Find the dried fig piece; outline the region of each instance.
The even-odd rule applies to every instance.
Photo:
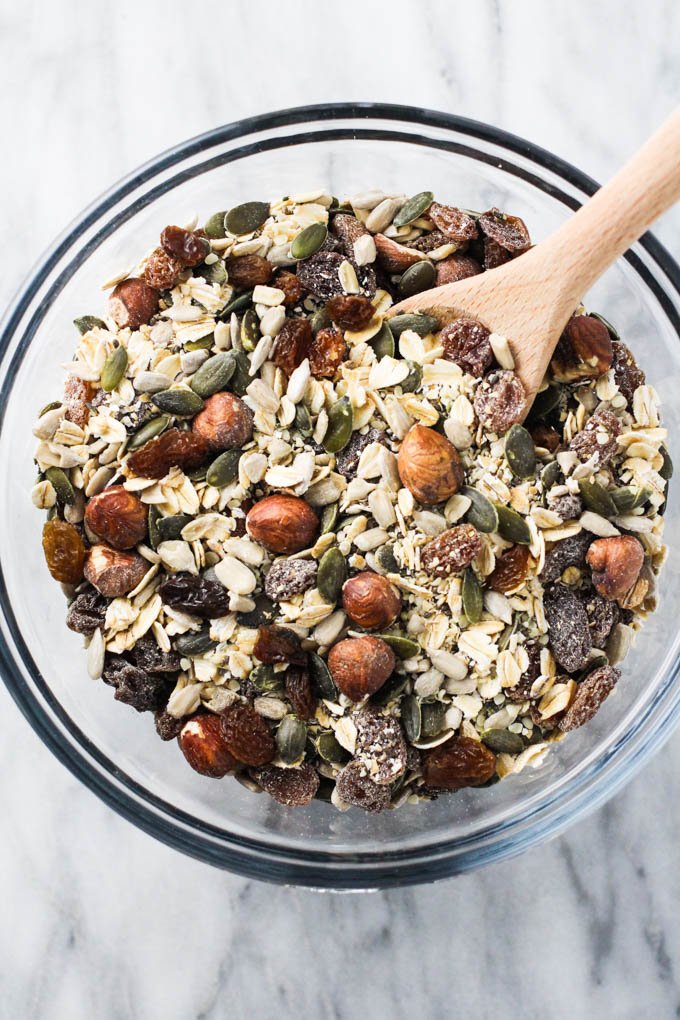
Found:
[[[584,568],[586,561],[586,554],[594,537],[588,532],[582,531],[557,543],[545,555],[544,565],[540,578],[544,585],[550,584],[559,579],[568,567]]]
[[[267,723],[254,709],[251,705],[244,702],[237,702],[224,710],[221,719],[221,734],[228,750],[238,761],[251,766],[261,766],[271,761],[276,752],[276,744]]]
[[[583,511],[583,504],[581,499],[577,494],[571,493],[557,496],[553,496],[549,493],[547,499],[548,508],[561,517],[562,521],[574,520],[578,518]]]
[[[114,485],[90,499],[85,510],[85,522],[90,531],[106,544],[120,550],[130,549],[145,539],[147,532],[147,508],[135,494],[126,490],[123,485]]]
[[[306,654],[301,648],[299,639],[294,632],[277,625],[259,626],[253,652],[254,656],[262,662],[266,664],[287,663],[302,666],[306,665],[307,659]]]
[[[504,688],[504,694],[511,701],[516,703],[530,700],[532,686],[541,673],[540,661],[541,657],[541,646],[535,641],[529,641],[524,645],[530,663],[518,682],[514,687]]]
[[[231,393],[219,392],[206,399],[203,409],[194,418],[192,424],[192,432],[205,440],[212,451],[240,449],[253,439],[253,414],[249,407],[238,397]]]
[[[197,715],[185,722],[180,732],[179,739],[180,748],[190,766],[202,775],[214,778],[221,778],[240,767],[240,763],[231,753],[223,737],[220,716],[205,713]]]
[[[441,286],[445,284],[452,283],[480,274],[483,270],[479,262],[470,256],[455,253],[436,263],[436,274],[434,286]]]
[[[343,213],[338,213],[332,218],[331,225],[331,231],[336,235],[340,242],[342,250],[350,259],[354,257],[354,243],[361,237],[370,233],[363,223],[362,223],[354,216]]]
[[[124,552],[99,544],[93,546],[88,550],[84,564],[84,576],[101,594],[109,598],[119,597],[127,594],[137,586],[150,568],[150,564],[139,555]]]
[[[487,376],[477,388],[474,400],[474,409],[482,424],[491,431],[499,435],[503,434],[514,424],[521,421],[526,401],[526,395],[522,382],[513,371],[498,371]]]
[[[159,709],[154,714],[154,722],[156,731],[161,740],[168,741],[178,738],[183,727],[188,721],[186,717],[180,718],[176,718],[163,709]]]
[[[607,599],[621,601],[637,581],[644,562],[644,549],[639,540],[633,536],[623,535],[614,537],[597,539],[589,547],[586,559],[593,572],[593,584],[599,594]]]
[[[357,732],[355,756],[373,782],[379,785],[389,785],[407,770],[408,750],[405,738],[398,720],[371,707],[366,707],[354,713],[353,718]]]
[[[130,277],[118,284],[111,293],[108,302],[108,310],[115,323],[121,328],[128,327],[132,330],[137,330],[141,325],[149,323],[158,310],[159,293],[142,278]]]
[[[588,619],[593,646],[599,649],[604,649],[610,633],[619,620],[620,612],[616,602],[608,600],[593,590],[586,589],[581,592]]]
[[[303,318],[292,318],[285,321],[276,338],[276,344],[272,358],[275,365],[290,376],[308,355],[312,341],[312,331],[309,319]]]
[[[582,602],[576,593],[563,585],[559,584],[544,594],[544,610],[549,629],[549,643],[558,664],[568,673],[572,673],[586,666],[592,646],[588,617]]]
[[[346,803],[371,813],[378,813],[388,808],[390,803],[390,792],[387,786],[377,784],[367,775],[361,761],[351,761],[341,769],[336,780],[336,790],[340,799]]]
[[[455,207],[440,204],[436,202],[432,202],[427,213],[437,227],[448,239],[463,243],[478,237],[478,231],[475,221],[470,215]]]
[[[172,685],[165,676],[151,675],[129,662],[123,657],[107,653],[102,678],[109,685],[115,688],[114,698],[140,712],[151,711],[155,712],[165,708]]]
[[[483,542],[481,537],[475,528],[470,524],[466,523],[452,527],[426,544],[421,550],[421,563],[423,570],[435,577],[445,577],[461,571],[471,563],[481,550]]]
[[[314,799],[320,783],[319,775],[311,764],[306,762],[297,768],[291,768],[285,769],[270,765],[254,772],[254,777],[265,792],[277,802],[287,807],[298,807],[307,805]]]
[[[612,364],[615,379],[620,391],[625,398],[629,406],[632,407],[634,393],[636,388],[645,383],[645,374],[638,366],[632,353],[626,345],[619,341],[612,341],[612,348],[613,357]]]
[[[210,251],[210,243],[206,236],[201,232],[190,231],[178,226],[171,225],[166,227],[163,231],[160,239],[162,248],[169,254],[173,256],[185,267],[194,267],[203,261]]]
[[[343,329],[357,331],[363,329],[373,318],[375,311],[374,306],[368,298],[361,295],[348,295],[340,294],[332,297],[326,304],[326,309],[333,322]]]
[[[444,327],[439,334],[439,340],[444,350],[444,358],[457,364],[465,372],[480,379],[494,361],[493,351],[489,342],[490,332],[483,324],[473,319],[462,318],[453,321]]]
[[[181,261],[161,247],[157,247],[152,253],[147,260],[144,271],[144,279],[150,286],[158,290],[170,289],[175,286],[181,274],[183,266]]]
[[[310,372],[316,378],[333,378],[342,363],[346,358],[348,350],[344,338],[339,330],[332,328],[324,328],[319,330],[313,340],[309,350]]]
[[[43,527],[42,540],[43,549],[49,572],[54,579],[64,584],[78,584],[82,579],[85,554],[85,548],[79,530],[73,525],[56,517],[47,521]]]
[[[487,580],[488,587],[497,592],[505,594],[512,592],[521,586],[528,575],[530,556],[529,548],[525,545],[513,545],[502,553],[496,560],[495,568]]]
[[[300,280],[297,275],[286,270],[279,270],[275,276],[272,285],[278,289],[282,290],[285,296],[283,304],[287,307],[293,307],[301,302],[307,293],[306,289]]]
[[[229,284],[239,289],[249,289],[259,285],[267,285],[273,276],[274,266],[266,258],[252,254],[251,255],[233,256],[226,260],[226,266]]]
[[[320,251],[310,257],[299,262],[297,269],[297,275],[304,287],[315,296],[321,300],[328,301],[332,296],[344,294],[344,290],[340,278],[340,268],[346,260],[344,256],[334,251]],[[370,266],[358,267],[354,266],[359,283],[363,291],[370,296],[375,293],[375,275]]]
[[[619,420],[611,411],[603,410],[597,412],[590,417],[583,430],[575,435],[571,441],[569,449],[574,451],[582,462],[588,461],[591,457],[596,456],[595,462],[598,469],[611,461],[617,451],[617,439],[621,431],[621,425]]]
[[[285,672],[285,687],[286,695],[292,706],[294,711],[298,718],[306,721],[314,719],[317,703],[317,699],[313,691],[310,675],[307,669],[292,666]]]
[[[559,382],[573,382],[580,379],[595,379],[609,370],[613,359],[612,342],[608,331],[602,322],[592,316],[581,315],[570,318],[559,340],[551,364],[552,375]]]
[[[486,782],[494,775],[496,766],[496,755],[482,743],[471,738],[462,736],[453,736],[448,741],[422,753],[422,772],[425,785],[433,790],[455,791],[467,787],[478,786]]]
[[[618,669],[606,665],[598,668],[587,675],[578,685],[573,701],[562,717],[558,725],[560,730],[566,733],[583,725],[594,716],[613,689],[621,675]]]
[[[283,559],[273,563],[265,578],[264,589],[267,596],[274,601],[285,601],[296,595],[301,594],[314,586],[317,572],[317,564],[314,560],[294,559]]]
[[[180,671],[181,666],[179,654],[173,651],[164,651],[159,647],[154,638],[146,635],[137,642],[129,654],[133,664],[151,674],[174,674]]]
[[[171,428],[129,455],[127,462],[129,469],[136,475],[147,478],[164,478],[173,467],[177,467],[186,472],[195,470],[205,461],[211,446],[206,439],[197,432]]]
[[[336,470],[345,478],[349,480],[355,476],[361,456],[366,447],[375,442],[384,442],[384,434],[373,428],[369,428],[366,432],[353,431],[350,441],[336,456]]]

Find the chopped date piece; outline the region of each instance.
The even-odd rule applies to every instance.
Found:
[[[584,603],[589,624],[593,646],[599,649],[604,649],[609,634],[620,618],[620,611],[616,602],[608,600],[592,589],[583,589],[581,593]]]
[[[274,561],[265,578],[264,587],[266,595],[273,601],[285,601],[298,594],[302,594],[314,585],[317,571],[317,564],[314,560],[292,559]]]
[[[407,768],[408,751],[406,741],[398,720],[390,715],[385,715],[373,708],[367,707],[354,713],[353,718],[357,731],[355,758],[361,763],[373,782],[379,785],[388,785],[404,773]]]
[[[455,791],[467,787],[478,786],[486,782],[495,774],[496,758],[493,752],[482,743],[469,737],[453,736],[448,741],[422,753],[422,771],[425,784],[433,790]]]
[[[313,691],[310,675],[307,669],[292,666],[285,672],[285,687],[286,695],[291,704],[296,715],[301,719],[306,721],[314,719],[317,703],[317,699]]]
[[[200,232],[193,232],[181,227],[172,225],[166,227],[161,234],[161,246],[167,253],[173,256],[185,267],[194,267],[203,261],[210,250],[210,241]]]
[[[301,648],[299,639],[294,632],[277,625],[259,627],[253,651],[254,656],[265,664],[288,663],[298,665],[306,665],[307,655]]]
[[[90,413],[88,402],[92,401],[96,392],[94,384],[84,381],[73,375],[69,375],[65,381],[64,390],[65,418],[77,425],[82,427],[88,422]]]
[[[365,433],[354,431],[348,444],[336,455],[336,469],[345,479],[349,480],[355,476],[361,456],[366,447],[375,442],[385,443],[384,433],[369,427]]]
[[[249,703],[237,702],[224,710],[221,719],[221,733],[225,744],[232,755],[239,761],[246,765],[255,766],[265,765],[274,758],[276,751],[276,744],[267,723],[254,709]]]
[[[77,584],[83,579],[83,569],[85,557],[85,547],[79,531],[74,525],[55,517],[45,523],[42,535],[42,545],[49,572],[54,579],[64,584]]]
[[[307,805],[313,800],[319,787],[320,780],[319,775],[312,765],[306,762],[297,768],[281,768],[271,765],[254,771],[253,776],[265,792],[274,800],[287,807],[298,807]]]
[[[232,256],[226,260],[226,266],[229,283],[237,289],[249,289],[259,285],[267,285],[271,279],[274,269],[272,263],[262,256],[252,255]]]
[[[203,409],[194,417],[192,424],[192,432],[205,440],[210,450],[214,452],[230,449],[240,449],[251,440],[253,433],[253,412],[239,397],[227,392],[217,392],[205,401]]]
[[[147,260],[144,271],[144,279],[150,286],[158,290],[167,290],[175,286],[181,274],[183,266],[181,261],[162,247],[157,247]]]
[[[155,712],[165,707],[168,697],[172,690],[172,683],[165,675],[151,675],[129,662],[121,656],[107,653],[102,678],[104,682],[115,688],[114,698],[132,707],[138,712],[151,711]]]
[[[528,574],[530,555],[528,545],[513,545],[498,557],[493,571],[487,580],[488,587],[497,592],[506,594],[517,588],[525,581]]]
[[[240,764],[229,750],[222,733],[221,720],[219,716],[206,713],[201,713],[184,722],[179,738],[179,746],[189,765],[200,774],[213,778],[221,778],[238,768]]]
[[[595,464],[599,468],[609,463],[617,451],[617,440],[621,430],[620,420],[611,411],[603,410],[592,415],[581,432],[577,433],[571,441],[569,448],[574,451],[582,462],[586,462],[592,457],[596,457]]]
[[[312,331],[309,319],[305,318],[286,319],[278,334],[272,359],[275,365],[290,376],[308,355],[312,340]]]
[[[115,485],[92,497],[86,507],[85,514],[85,522],[90,531],[104,542],[115,549],[122,550],[130,549],[145,539],[147,532],[147,507],[135,494],[125,489],[123,485]]]
[[[487,369],[493,364],[494,359],[492,349],[489,341],[490,331],[477,320],[462,318],[449,323],[440,331],[439,340],[444,350],[444,358],[457,364],[465,372],[478,378],[482,377]]]
[[[512,702],[523,702],[530,699],[532,686],[539,676],[541,671],[540,663],[541,655],[541,646],[535,641],[529,641],[524,645],[529,661],[528,667],[514,687],[504,688],[503,694]]]
[[[307,291],[297,275],[287,270],[279,270],[276,274],[271,285],[281,290],[285,294],[283,304],[287,307],[293,307],[299,304],[303,299]]]
[[[579,517],[583,511],[583,506],[581,498],[577,494],[571,493],[555,496],[549,493],[547,499],[548,508],[555,513],[564,521],[573,520]]]
[[[77,633],[90,636],[99,628],[103,628],[108,601],[94,589],[90,589],[76,596],[70,605],[67,613],[66,622],[68,628]]]
[[[229,611],[229,593],[219,582],[185,573],[179,573],[166,577],[159,586],[158,590],[164,604],[186,613],[206,619],[212,619],[226,615]]]
[[[180,671],[180,656],[174,651],[165,651],[161,649],[153,637],[146,635],[139,639],[129,654],[132,661],[137,667],[151,674],[172,674]]]
[[[210,449],[208,441],[196,432],[171,428],[129,455],[127,462],[129,469],[136,475],[147,478],[164,478],[173,467],[177,467],[186,472],[195,470],[204,462]]]
[[[347,346],[341,332],[334,328],[322,328],[313,339],[309,352],[310,372],[316,378],[333,378],[342,362],[347,358]]]
[[[436,202],[432,202],[427,213],[440,231],[445,234],[448,239],[462,243],[469,241],[478,237],[478,230],[475,221],[470,215],[455,207],[440,204]]]
[[[544,594],[544,610],[549,629],[549,643],[557,662],[566,672],[571,673],[583,668],[588,660],[592,645],[589,623],[585,608],[577,593],[563,585],[559,584]]]
[[[176,718],[163,709],[159,709],[154,714],[154,720],[156,732],[162,741],[169,741],[177,738],[187,721],[186,717],[180,718]]]
[[[326,309],[332,320],[343,329],[354,331],[362,330],[373,318],[375,311],[374,306],[368,298],[360,295],[336,295],[327,302]]]
[[[575,696],[571,704],[562,717],[559,723],[559,729],[566,733],[581,726],[592,718],[613,689],[621,675],[618,669],[606,665],[598,668],[591,672],[578,684]]]
[[[626,345],[620,341],[612,341],[612,349],[613,355],[612,366],[615,380],[621,393],[625,398],[629,406],[632,407],[634,393],[637,388],[645,383],[645,374],[638,366],[632,353]]]
[[[451,528],[429,542],[422,548],[421,559],[422,568],[428,573],[437,577],[445,577],[453,573],[459,572],[469,565],[482,549],[483,542],[481,536],[471,524],[461,524]]]
[[[452,255],[436,263],[436,276],[434,286],[441,286],[449,283],[453,283],[480,274],[483,270],[479,262],[471,256],[459,254]]]
[[[574,567],[581,569],[585,567],[587,550],[595,537],[588,532],[582,531],[577,534],[562,540],[554,545],[546,554],[543,569],[539,578],[545,586],[558,580],[567,568]]]
[[[390,794],[389,787],[375,783],[365,772],[363,764],[358,761],[351,761],[341,769],[336,780],[336,788],[338,796],[347,804],[358,807],[365,811],[372,813],[378,813],[388,808],[390,803]]]
[[[526,400],[526,395],[522,382],[513,371],[499,371],[489,375],[481,382],[476,391],[474,401],[474,409],[482,424],[491,431],[499,435],[504,434],[514,424],[521,420]]]

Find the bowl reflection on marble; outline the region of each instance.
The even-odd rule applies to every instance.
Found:
[[[2,334],[2,425],[0,436],[2,486],[0,663],[7,687],[33,727],[64,764],[112,807],[160,840],[212,864],[261,879],[337,889],[356,889],[427,881],[466,871],[515,853],[550,836],[613,793],[668,736],[679,714],[680,686],[676,682],[680,638],[674,614],[680,599],[679,550],[673,546],[663,575],[661,603],[625,664],[623,678],[594,720],[552,751],[544,764],[487,789],[466,791],[373,817],[314,801],[307,809],[287,810],[265,796],[254,796],[233,780],[211,781],[191,771],[175,748],[156,739],[152,718],[113,704],[110,687],[88,680],[80,637],[66,630],[64,596],[48,576],[40,545],[41,516],[31,512],[33,425],[37,409],[49,401],[73,346],[72,319],[86,310],[95,313],[101,282],[132,262],[165,225],[255,198],[266,198],[319,186],[341,195],[376,186],[410,194],[428,187],[444,200],[470,208],[498,206],[524,219],[536,240],[552,232],[595,188],[594,183],[572,167],[526,142],[482,124],[413,108],[361,104],[300,108],[227,125],[166,152],[115,186],[82,214],[39,262],[6,316]],[[615,322],[661,396],[673,457],[680,413],[679,267],[648,234],[598,282],[588,297],[588,306]],[[672,538],[680,516],[672,497],[667,514],[667,536]]]

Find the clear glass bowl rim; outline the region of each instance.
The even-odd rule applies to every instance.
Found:
[[[0,633],[0,672],[12,698],[42,741],[84,785],[125,818],[154,837],[190,856],[236,873],[261,880],[334,889],[366,889],[437,880],[512,856],[559,833],[578,817],[593,810],[620,788],[669,737],[680,715],[680,661],[673,662],[657,701],[632,726],[608,757],[560,788],[558,796],[543,800],[500,825],[477,833],[468,840],[443,841],[426,847],[369,854],[352,854],[310,850],[303,853],[226,834],[156,799],[131,779],[115,783],[112,775],[95,769],[86,754],[97,751],[79,730],[75,741],[67,738],[14,667],[13,655]],[[564,160],[538,146],[499,128],[455,115],[408,106],[367,102],[320,104],[297,107],[242,119],[211,130],[170,148],[117,182],[83,211],[35,264],[4,316],[0,332],[0,356],[4,355],[30,303],[38,282],[75,246],[82,231],[137,187],[186,158],[224,142],[269,130],[319,121],[357,120],[357,126],[383,120],[446,129],[492,144],[526,158],[590,196],[600,185]],[[649,285],[680,337],[680,267],[661,244],[648,232],[637,242],[665,276],[674,293],[672,298],[631,250],[624,256]],[[0,563],[0,608],[19,647],[22,643],[9,601]],[[10,370],[0,384],[0,423],[11,391],[14,373]],[[32,678],[49,704],[53,699],[39,674],[32,670]],[[14,356],[13,365],[31,340],[24,335]],[[559,198],[575,210],[580,202],[563,193]]]

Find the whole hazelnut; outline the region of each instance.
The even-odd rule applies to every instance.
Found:
[[[185,723],[178,738],[180,748],[190,766],[202,775],[214,778],[221,778],[241,765],[229,750],[222,735],[220,716],[205,713],[194,717]]]
[[[137,553],[127,553],[102,544],[91,546],[87,553],[84,566],[84,576],[102,595],[112,598],[126,595],[140,583],[151,565]]]
[[[644,548],[638,539],[629,535],[598,539],[591,544],[585,557],[593,572],[592,577],[594,586],[600,595],[609,600],[621,601],[637,581],[644,562]]]
[[[241,448],[252,439],[253,431],[253,413],[239,397],[227,392],[219,392],[207,399],[202,410],[193,418],[192,431],[206,440],[213,451]]]
[[[128,491],[121,485],[115,485],[91,498],[85,510],[85,523],[92,533],[114,549],[123,550],[132,548],[147,536],[147,508],[135,494]]]
[[[118,284],[111,293],[108,302],[108,312],[120,328],[128,327],[132,330],[138,329],[141,325],[149,323],[151,319],[158,310],[159,294],[157,290],[141,278],[130,277]]]
[[[373,572],[367,571],[358,574],[347,581],[342,590],[342,602],[344,611],[354,623],[366,629],[383,629],[389,627],[397,618],[401,610],[401,599],[387,579]]]
[[[391,648],[382,639],[370,636],[357,638],[347,638],[332,646],[328,656],[328,666],[334,681],[343,694],[356,703],[380,689],[392,673],[396,664],[396,658]]]
[[[301,498],[284,494],[274,494],[264,498],[253,505],[246,516],[246,529],[251,538],[273,552],[289,555],[313,545],[319,530],[319,519],[313,509]]]
[[[398,456],[398,471],[402,484],[409,489],[416,499],[423,504],[432,505],[443,502],[458,491],[464,481],[464,470],[459,454],[447,438],[431,428],[415,424],[404,438]]]

